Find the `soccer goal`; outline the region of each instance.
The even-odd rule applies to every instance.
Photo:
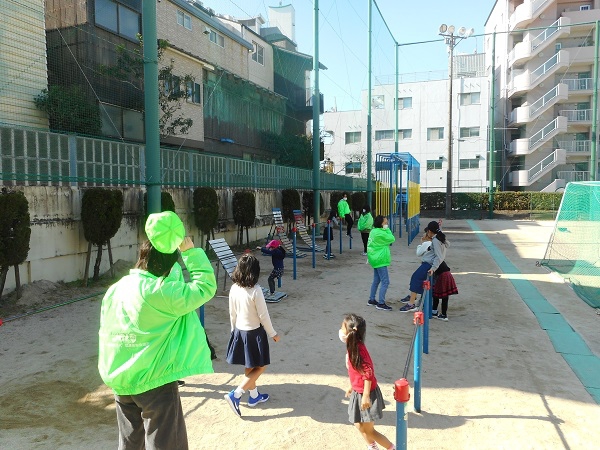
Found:
[[[600,182],[572,182],[567,184],[556,219],[554,229],[547,248],[544,258],[541,263],[561,275],[571,283],[576,293],[591,306],[600,309]]]

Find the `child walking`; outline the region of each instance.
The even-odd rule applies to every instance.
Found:
[[[346,344],[346,364],[350,381],[350,386],[346,392],[346,397],[350,397],[348,407],[349,421],[355,425],[367,443],[367,449],[373,450],[379,448],[377,443],[389,450],[395,450],[395,446],[383,435],[375,430],[374,421],[383,417],[384,401],[375,376],[373,363],[365,345],[366,323],[363,318],[355,314],[345,314],[338,336],[342,342]]]
[[[228,364],[245,365],[244,377],[241,384],[223,397],[236,414],[241,417],[240,404],[241,397],[248,389],[250,396],[247,404],[250,408],[269,400],[269,394],[259,392],[256,383],[259,377],[270,363],[268,336],[272,338],[274,342],[278,342],[280,338],[272,325],[263,293],[261,287],[257,284],[260,273],[260,265],[257,258],[249,254],[245,254],[240,259],[232,275],[233,284],[229,294],[229,307],[231,327],[231,336],[228,344],[226,360]]]
[[[262,251],[262,252],[271,256],[273,268],[268,278],[268,283],[271,295],[275,293],[275,279],[282,277],[284,270],[284,260],[286,256],[286,252],[282,245],[281,241],[277,240],[272,240],[264,247],[256,247]]]

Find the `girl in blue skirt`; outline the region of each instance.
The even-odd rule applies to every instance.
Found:
[[[260,275],[260,265],[257,258],[249,254],[245,254],[240,259],[232,275],[233,284],[229,294],[229,305],[231,328],[231,336],[228,344],[226,360],[230,364],[245,365],[244,379],[238,387],[225,395],[225,399],[231,408],[237,415],[241,417],[240,404],[241,397],[247,389],[250,395],[247,403],[250,408],[269,400],[269,395],[265,393],[260,393],[256,385],[257,380],[270,362],[268,337],[272,338],[274,342],[278,342],[280,338],[272,325],[262,289],[257,283]]]

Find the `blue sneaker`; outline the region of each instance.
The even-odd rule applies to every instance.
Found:
[[[412,304],[408,303],[399,309],[402,312],[409,312],[416,311],[418,310],[418,306],[416,304]]]
[[[269,395],[264,393],[259,393],[257,397],[255,398],[249,397],[248,404],[249,407],[253,407],[260,403],[263,403],[268,401],[269,399]]]
[[[233,411],[240,417],[241,417],[241,412],[239,406],[240,402],[240,398],[236,398],[234,395],[234,389],[224,396],[224,397],[227,402]]]

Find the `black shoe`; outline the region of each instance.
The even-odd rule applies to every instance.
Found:
[[[178,386],[180,387],[185,386],[185,381],[183,380],[177,380]]]
[[[375,300],[373,300],[369,299],[367,303],[368,306],[377,306],[378,304],[379,303]]]
[[[376,307],[377,310],[390,311],[392,311],[393,308],[388,305],[385,302],[381,304],[377,304]]]

